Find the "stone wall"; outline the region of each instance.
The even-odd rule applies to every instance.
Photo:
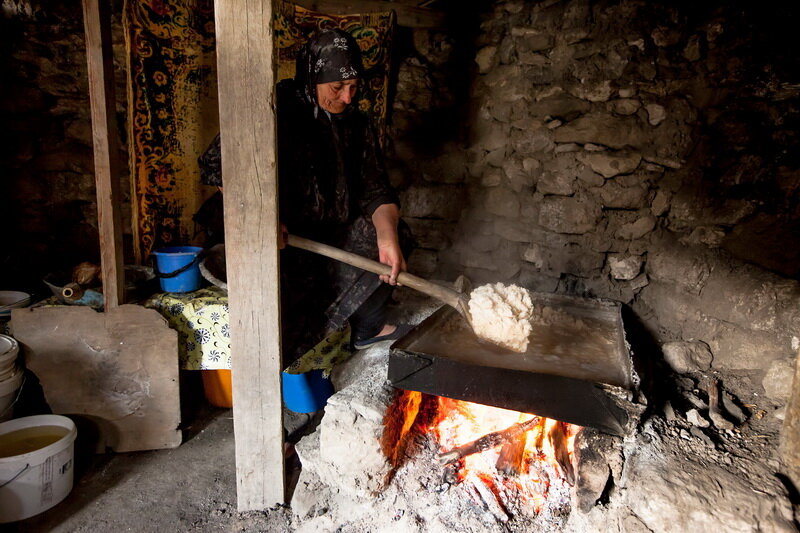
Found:
[[[43,274],[88,260],[99,261],[99,247],[93,166],[92,141],[81,0],[61,2],[44,2],[33,0],[4,0],[0,17],[3,82],[0,95],[0,119],[4,125],[0,169],[0,219],[4,236],[0,259],[3,288],[39,290]],[[113,37],[117,86],[117,112],[123,148],[119,155],[124,169],[127,162],[127,152],[124,148],[126,115],[125,63],[123,35],[120,21],[121,1],[112,2],[114,13]],[[128,173],[123,171],[121,188],[125,199],[123,209],[124,233],[131,236]]]
[[[450,279],[463,270],[476,282],[513,281],[534,289],[614,298],[632,307],[660,343],[669,343],[670,362],[687,370],[734,370],[756,379],[749,392],[759,392],[762,377],[767,394],[779,404],[785,399],[790,364],[800,336],[797,278],[800,262],[795,245],[800,219],[797,200],[800,177],[795,151],[798,93],[788,41],[792,33],[773,11],[767,18],[755,5],[747,8],[664,7],[644,1],[497,2],[481,21],[471,89],[468,139],[444,146],[427,174],[404,191],[405,209],[424,238],[423,248],[436,251],[436,274]]]

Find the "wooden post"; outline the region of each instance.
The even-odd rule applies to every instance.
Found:
[[[217,0],[215,4],[220,118],[224,199],[227,278],[230,302],[234,427],[236,458],[238,511],[260,510],[285,501],[282,420],[279,285],[276,143],[276,124],[274,104],[275,76],[272,27],[272,0]]]
[[[102,273],[103,280],[105,309],[109,310],[123,303],[124,277],[122,247],[121,204],[120,184],[119,143],[116,116],[116,105],[114,85],[110,14],[108,0],[82,0],[83,7],[93,139],[94,159]]]
[[[782,428],[780,449],[784,464],[784,470],[795,486],[800,486],[800,350],[797,350],[795,361],[795,371],[793,382],[792,391],[787,405],[785,418]]]

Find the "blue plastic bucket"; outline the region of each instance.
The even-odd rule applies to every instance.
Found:
[[[333,387],[329,379],[324,377],[322,370],[313,370],[305,373],[293,374],[286,372],[282,372],[283,398],[285,406],[290,410],[299,413],[311,413],[319,410],[325,406],[328,398],[333,394]]]
[[[152,252],[156,259],[156,273],[159,278],[161,289],[166,292],[180,293],[193,291],[199,289],[201,282],[201,274],[199,268],[198,254],[203,250],[199,247],[187,246],[164,247]]]

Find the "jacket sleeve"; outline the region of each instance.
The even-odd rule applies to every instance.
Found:
[[[368,120],[365,129],[365,136],[362,159],[362,193],[359,200],[360,207],[364,214],[371,217],[375,210],[380,206],[386,204],[392,204],[400,205],[398,196],[389,183],[382,151],[375,130]]]
[[[201,183],[212,186],[222,186],[221,155],[221,151],[220,134],[217,134],[205,151],[198,159]]]

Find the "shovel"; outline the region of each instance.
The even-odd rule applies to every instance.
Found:
[[[456,283],[457,290],[421,278],[405,272],[400,272],[397,278],[397,283],[432,297],[454,308],[466,321],[472,330],[472,322],[469,310],[469,281],[464,276],[460,276]],[[391,275],[392,271],[391,267],[358,255],[318,242],[289,234],[287,241],[287,245],[312,252],[379,275]]]

